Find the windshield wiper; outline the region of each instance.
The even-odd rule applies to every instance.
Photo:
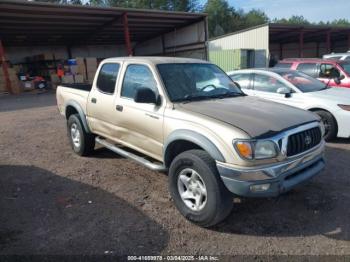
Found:
[[[186,95],[185,97],[180,99],[177,99],[173,102],[182,102],[186,103],[194,101],[198,101],[207,99],[211,99],[210,98],[209,96],[198,95],[200,96],[196,95],[197,96],[191,95]]]
[[[229,93],[221,94],[210,96],[210,98],[219,98],[217,99],[227,98],[241,96],[245,96],[247,95],[243,93],[231,92]]]
[[[231,92],[229,93],[221,94],[209,96],[199,95],[186,95],[184,98],[178,99],[172,102],[181,102],[186,103],[196,101],[206,100],[213,99],[219,99],[233,97],[242,96],[246,96],[246,94],[242,93]]]

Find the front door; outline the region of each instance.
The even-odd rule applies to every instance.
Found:
[[[254,95],[262,98],[281,103],[286,104],[297,107],[301,107],[302,105],[301,101],[302,97],[297,93],[293,93],[293,90],[287,85],[273,76],[262,74],[254,74],[253,81],[253,86],[254,90],[253,91]],[[291,90],[291,96],[287,98],[285,94],[276,93],[279,88],[287,88]]]
[[[160,160],[162,159],[163,143],[163,117],[165,106],[165,101],[163,98],[160,105],[141,103],[137,103],[133,100],[137,89],[142,88],[148,88],[152,90],[157,94],[162,95],[160,92],[161,90],[152,70],[147,64],[135,64],[131,63],[129,64],[125,64],[124,68],[125,72],[118,98],[116,102],[116,107],[117,111],[116,118],[117,124],[119,128],[119,135],[121,140],[130,147],[142,152],[147,155]]]
[[[340,71],[339,70],[335,65],[327,63],[322,63],[321,65],[320,63],[319,74],[318,79],[323,82],[329,86],[338,87],[342,85],[340,84],[338,85],[334,80],[334,78],[338,77],[338,79],[341,75]]]

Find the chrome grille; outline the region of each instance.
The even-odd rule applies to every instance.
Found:
[[[304,131],[293,134],[288,137],[287,156],[293,156],[299,154],[308,150],[314,147],[320,143],[322,138],[322,136],[321,131],[319,127],[315,127]]]

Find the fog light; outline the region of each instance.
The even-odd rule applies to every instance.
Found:
[[[269,189],[270,188],[270,184],[261,184],[259,185],[254,185],[250,186],[250,191],[254,192],[265,191]]]

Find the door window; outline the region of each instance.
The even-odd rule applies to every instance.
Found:
[[[122,87],[121,94],[122,97],[132,98],[133,99],[135,95],[137,90],[141,88],[148,88],[154,91],[155,92],[157,92],[157,85],[152,73],[148,67],[144,65],[133,64],[128,66],[125,74]]]
[[[315,63],[302,63],[298,65],[296,69],[299,71],[303,72],[304,73],[313,77],[318,77],[316,72],[317,64]]]
[[[111,63],[107,63],[105,64],[104,64],[99,72],[98,78],[96,84],[98,89],[104,93],[111,94],[113,94],[115,89],[117,77],[119,70],[120,66],[119,64]]]
[[[277,79],[271,76],[258,74],[255,74],[254,79],[254,90],[260,91],[273,93],[277,93],[277,90],[282,87],[284,87],[288,88],[287,86]]]
[[[321,64],[320,69],[319,77],[322,78],[331,78],[340,77],[340,73],[339,71],[334,65],[330,64]]]
[[[250,87],[250,74],[235,74],[230,76],[233,81],[238,83],[241,87],[241,88],[245,89],[249,89]]]

